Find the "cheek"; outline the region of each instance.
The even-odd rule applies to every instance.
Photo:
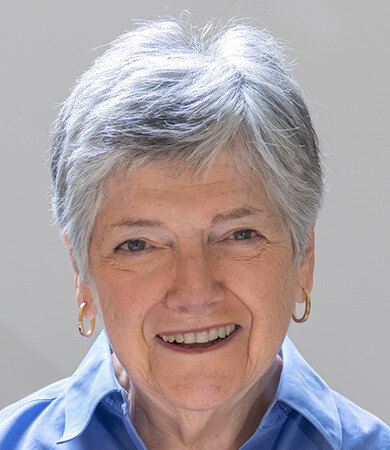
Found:
[[[274,251],[265,252],[257,260],[251,261],[239,261],[232,263],[226,264],[224,268],[224,278],[227,286],[241,301],[252,313],[252,320],[261,321],[264,325],[268,322],[274,326],[278,323],[277,319],[280,319],[288,314],[291,304],[292,295],[296,281],[296,276],[288,256],[290,255],[279,254]]]
[[[248,329],[248,356],[249,372],[260,374],[265,371],[278,351],[282,343],[290,322],[292,309],[292,303],[295,281],[294,271],[291,265],[278,258],[268,258],[263,262],[259,262],[251,268],[247,266],[245,272],[246,276],[240,280],[236,278],[236,293],[250,313],[251,317],[251,323]],[[241,270],[246,268],[241,266]]]
[[[291,300],[293,292],[293,279],[284,275],[286,274],[268,273],[264,272],[257,277],[253,284],[252,293],[252,304],[254,315],[261,323],[265,327],[276,328],[288,314],[291,308]]]
[[[105,269],[98,272],[95,277],[96,296],[100,306],[104,326],[115,353],[132,379],[143,379],[150,370],[148,360],[148,346],[145,337],[145,320],[158,297],[154,288],[155,284],[148,275],[147,280],[141,280],[139,276],[135,277],[128,271],[122,271]]]
[[[151,277],[144,280],[137,275],[137,278],[128,271],[109,270],[107,269],[96,274],[95,283],[97,300],[100,307],[105,328],[113,333],[120,335],[123,341],[131,339],[133,344],[137,340],[142,340],[143,334],[143,322],[153,304],[156,300],[156,294],[154,288],[155,284]]]

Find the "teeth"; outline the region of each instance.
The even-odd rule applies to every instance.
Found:
[[[218,338],[218,329],[216,328],[209,330],[209,339],[210,341],[214,340]]]
[[[235,328],[235,324],[231,324],[224,327],[215,328],[205,331],[194,333],[185,333],[174,335],[165,336],[167,335],[161,335],[162,339],[166,342],[170,342],[171,343],[175,341],[179,343],[191,344],[196,342],[197,343],[206,343],[214,340],[218,338],[224,338],[228,336],[233,332]]]
[[[225,338],[226,334],[226,327],[221,327],[219,328],[218,329],[218,336],[221,338]],[[230,326],[229,329],[230,331]]]
[[[199,343],[204,343],[209,341],[209,333],[208,331],[204,331],[202,332],[197,332],[196,335],[196,342]]]
[[[184,342],[184,335],[182,334],[179,334],[175,335],[175,338],[176,342],[180,343]]]
[[[188,344],[197,342],[196,341],[196,337],[195,333],[184,333],[184,343]]]

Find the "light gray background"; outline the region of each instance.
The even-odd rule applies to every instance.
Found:
[[[88,68],[96,54],[94,49],[105,44],[130,27],[132,18],[155,19],[156,15],[177,14],[187,8],[197,21],[215,17],[226,19],[234,15],[253,17],[298,52],[291,52],[291,59],[298,58],[294,73],[309,98],[314,120],[327,160],[326,164],[332,188],[318,222],[316,244],[316,264],[311,316],[306,324],[291,324],[289,334],[302,354],[331,387],[390,423],[388,338],[390,301],[389,296],[390,243],[389,168],[389,35],[387,1],[328,0],[186,1],[139,2],[123,1],[8,1],[1,18],[1,190],[1,289],[0,346],[1,375],[0,408],[51,382],[71,375],[92,343],[80,337],[77,330],[77,312],[72,271],[67,252],[56,230],[50,227],[49,196],[49,175],[47,157],[49,127],[57,112],[54,106],[64,100],[76,77]]]

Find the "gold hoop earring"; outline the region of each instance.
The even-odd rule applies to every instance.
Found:
[[[301,323],[305,322],[308,318],[310,314],[311,306],[311,301],[310,294],[307,289],[303,288],[304,291],[306,296],[305,303],[305,311],[303,316],[299,319],[296,317],[295,302],[294,303],[292,318],[297,323]]]
[[[89,331],[85,332],[83,323],[84,309],[87,305],[87,302],[82,302],[79,309],[78,320],[78,328],[81,335],[87,338],[89,337],[93,334],[95,326],[95,318],[94,318],[90,320],[90,324]]]

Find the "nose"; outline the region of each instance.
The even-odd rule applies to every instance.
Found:
[[[214,279],[210,258],[202,251],[192,251],[176,259],[172,288],[168,292],[166,298],[166,303],[169,308],[191,315],[198,316],[207,315],[219,305],[223,298],[223,291],[219,282]]]

